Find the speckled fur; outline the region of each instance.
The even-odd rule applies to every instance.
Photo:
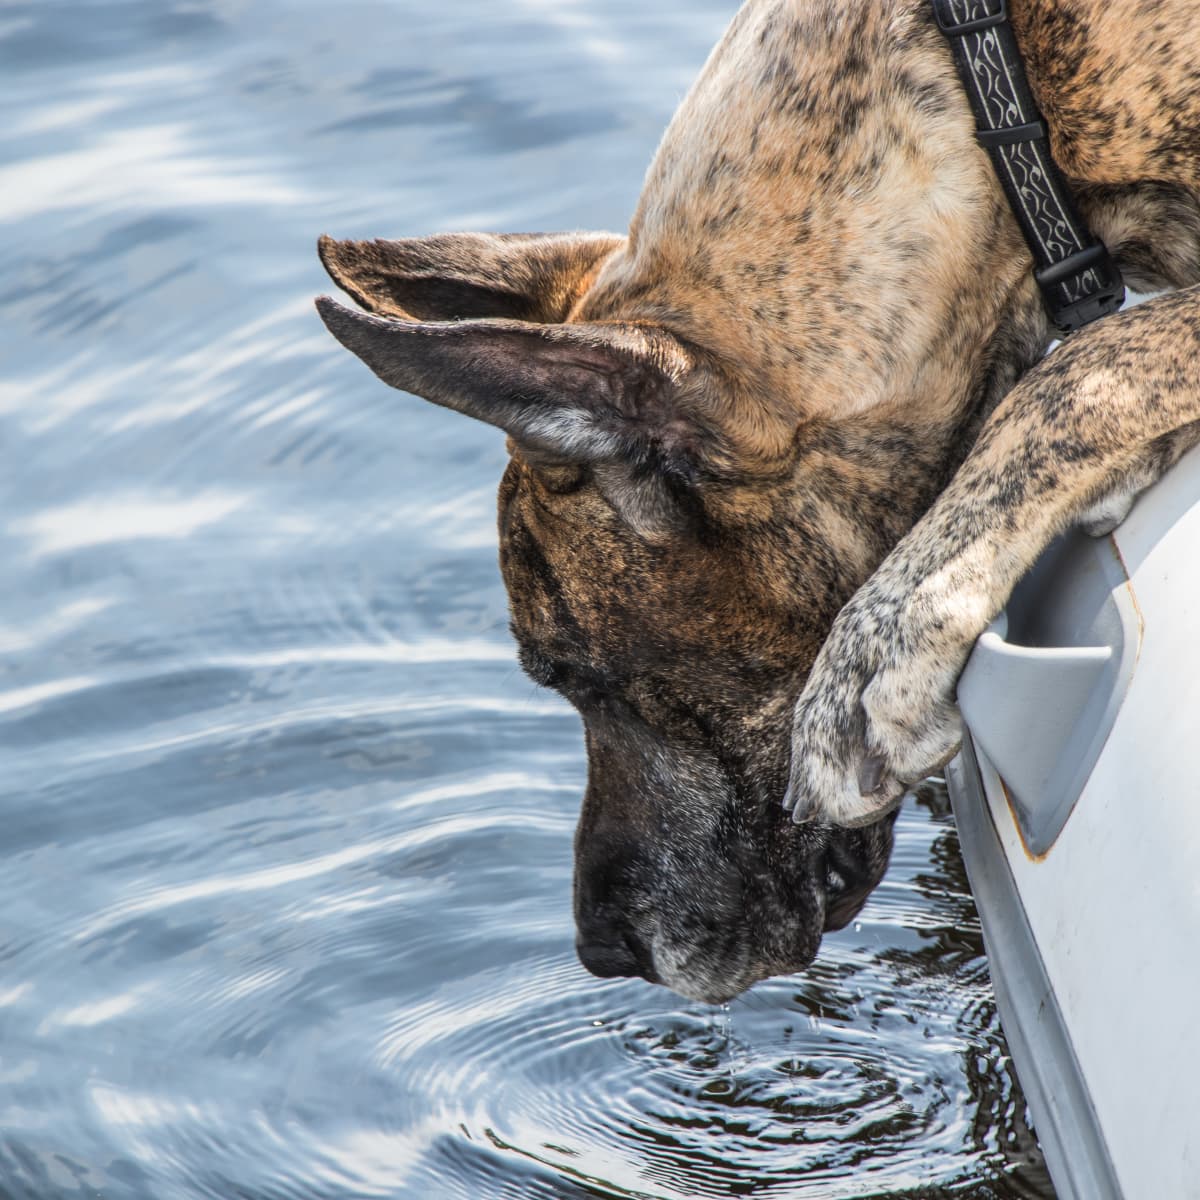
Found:
[[[1192,372],[1200,299],[1185,291],[1077,335],[1032,372],[1051,337],[1030,273],[1031,261],[985,155],[974,143],[968,103],[923,0],[752,0],[742,8],[665,135],[628,235],[450,235],[399,242],[321,244],[332,277],[375,317],[320,302],[328,327],[387,382],[506,429],[513,457],[500,488],[501,562],[524,666],[578,707],[585,725],[590,772],[577,841],[575,905],[581,955],[598,973],[637,972],[688,995],[716,1001],[811,960],[823,931],[849,921],[887,866],[895,789],[945,758],[958,737],[952,687],[966,652],[1019,573],[1055,531],[1076,518],[1112,519],[1120,492],[1146,483],[1187,445],[1200,403]],[[1075,181],[1082,207],[1136,286],[1183,288],[1200,281],[1200,109],[1193,52],[1197,1],[1132,5],[1011,0],[1014,21],[1060,162]],[[780,806],[791,764],[791,798],[805,824],[793,824]]]
[[[1200,286],[1171,293],[1089,327],[1030,371],[1001,403],[948,488],[839,614],[809,677],[795,716],[792,784],[806,816],[813,813],[851,825],[875,819],[914,782],[946,762],[958,749],[962,732],[954,697],[956,680],[976,640],[1045,546],[1070,524],[1080,523],[1096,534],[1107,533],[1124,517],[1134,498],[1200,438]]]

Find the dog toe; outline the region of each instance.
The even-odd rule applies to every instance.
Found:
[[[869,755],[863,761],[859,768],[858,775],[859,793],[864,797],[869,797],[878,792],[884,784],[885,780],[886,763],[882,755]]]

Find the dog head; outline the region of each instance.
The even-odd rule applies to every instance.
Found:
[[[566,320],[604,263],[623,253],[623,240],[600,236],[528,237],[448,236],[404,242],[320,243],[331,276],[371,313],[321,300],[320,311],[331,332],[387,382],[505,429],[512,454],[499,494],[500,553],[522,665],[536,682],[561,692],[583,717],[590,771],[576,843],[575,906],[580,960],[599,975],[641,975],[691,997],[717,1002],[764,978],[810,963],[823,933],[851,921],[887,867],[892,819],[859,831],[793,825],[780,805],[788,768],[790,712],[829,620],[863,575],[873,553],[858,536],[838,544],[846,521],[827,507],[855,508],[877,536],[895,520],[887,500],[897,483],[847,469],[835,431],[809,439],[803,488],[792,463],[771,462],[722,407],[733,386],[716,359],[655,323]]]

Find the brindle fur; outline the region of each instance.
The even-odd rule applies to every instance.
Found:
[[[575,904],[581,959],[598,974],[637,973],[704,1000],[727,999],[761,977],[806,966],[824,931],[849,921],[885,870],[896,794],[958,744],[953,683],[971,645],[1023,569],[1058,530],[1077,518],[1111,523],[1127,500],[1200,436],[1200,390],[1194,380],[1200,289],[1180,292],[1078,334],[1031,372],[1050,340],[1026,249],[974,130],[966,97],[923,0],[749,0],[737,15],[664,137],[628,235],[451,235],[397,242],[321,242],[329,272],[373,317],[319,301],[329,329],[387,382],[506,429],[513,454],[500,488],[501,561],[523,664],[535,679],[562,692],[583,715],[590,771],[577,840]],[[1033,88],[1085,214],[1139,289],[1186,288],[1200,281],[1200,92],[1193,52],[1197,0],[1110,6],[1102,0],[1009,0]],[[778,803],[790,778],[789,801],[806,823],[794,824]]]

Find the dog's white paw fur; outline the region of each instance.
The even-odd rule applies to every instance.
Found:
[[[839,615],[817,659],[794,714],[790,785],[785,803],[796,821],[818,821],[850,827],[875,821],[900,801],[908,787],[945,764],[961,744],[961,721],[954,696],[956,680],[977,638],[991,617],[988,598],[963,583],[961,565],[939,572],[912,589],[900,564],[881,572],[862,588]]]

